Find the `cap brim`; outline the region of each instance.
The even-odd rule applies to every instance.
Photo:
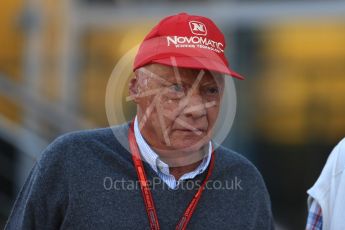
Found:
[[[202,69],[206,69],[212,71],[218,72],[241,80],[244,80],[245,78],[239,74],[229,68],[224,64],[214,61],[213,61],[208,58],[199,57],[195,57],[191,58],[192,57],[175,56],[173,60],[170,58],[162,58],[154,60],[152,60],[153,63],[164,64],[164,65],[181,67],[185,68]]]

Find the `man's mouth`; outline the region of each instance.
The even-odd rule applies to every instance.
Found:
[[[174,131],[185,132],[196,133],[194,134],[200,135],[206,131],[206,129],[204,128],[194,128],[192,129],[183,128],[179,129],[174,129]]]

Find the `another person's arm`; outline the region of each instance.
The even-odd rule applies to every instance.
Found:
[[[306,230],[322,230],[322,211],[320,206],[317,202],[317,201],[313,199],[309,208],[307,221]]]

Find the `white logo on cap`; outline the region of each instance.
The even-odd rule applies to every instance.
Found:
[[[201,35],[205,36],[207,35],[207,31],[206,27],[203,23],[196,21],[190,21],[189,24],[190,28],[192,33],[196,35]]]

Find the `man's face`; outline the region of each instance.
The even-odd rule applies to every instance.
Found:
[[[219,108],[224,86],[224,80],[222,75],[207,71],[184,68],[174,68],[169,66],[157,64],[150,64],[136,71],[136,76],[130,83],[130,93],[134,100],[138,106],[138,116],[139,126],[144,137],[149,144],[153,147],[164,150],[171,150],[194,151],[198,150],[210,140],[213,128],[219,112]]]

